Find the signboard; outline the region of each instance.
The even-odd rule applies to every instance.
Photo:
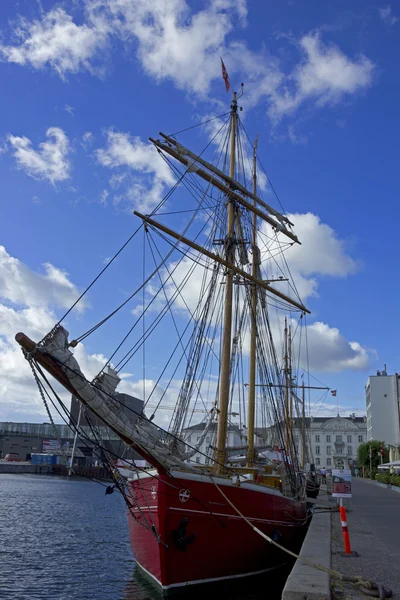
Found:
[[[60,444],[59,440],[53,439],[44,439],[43,442],[42,447],[42,451],[46,453],[47,452],[51,453],[51,452],[56,450],[60,450]]]
[[[332,497],[352,498],[351,485],[351,470],[332,469]]]

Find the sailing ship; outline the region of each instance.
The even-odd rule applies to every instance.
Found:
[[[149,138],[159,154],[177,175],[177,182],[165,199],[169,204],[173,193],[183,193],[195,199],[195,206],[183,231],[178,232],[156,219],[163,202],[149,216],[135,210],[143,237],[159,235],[165,254],[153,253],[155,266],[128,299],[84,334],[70,341],[61,321],[37,344],[21,332],[15,336],[31,366],[44,401],[48,389],[63,403],[44,372],[51,374],[80,404],[89,422],[92,415],[119,436],[128,449],[135,449],[152,468],[118,469],[104,450],[101,457],[108,462],[117,486],[127,502],[131,544],[138,566],[167,594],[195,585],[272,572],[287,559],[268,539],[290,550],[298,549],[305,533],[308,517],[304,465],[306,451],[293,436],[293,418],[305,418],[304,383],[302,399],[295,391],[301,386],[293,371],[293,322],[300,331],[308,311],[299,298],[289,274],[271,277],[271,269],[287,249],[299,242],[287,215],[263,200],[258,188],[258,150],[255,142],[249,167],[244,161],[244,127],[239,117],[238,96],[234,92],[228,117],[214,139],[215,163],[186,148],[174,135],[161,134],[159,139]],[[165,315],[171,316],[179,338],[156,383],[167,381],[156,406],[152,392],[141,400],[117,391],[122,368],[160,327],[163,341],[168,337],[160,324]],[[117,347],[119,352],[132,334],[137,336],[131,349],[116,364],[115,353],[94,380],[87,380],[72,352],[76,345],[103,326],[139,292],[143,293],[141,314]],[[173,413],[168,430],[157,423],[157,411],[164,411],[167,391]],[[230,448],[227,443],[234,415],[240,416],[239,430],[242,443]],[[191,276],[198,296],[195,306],[189,304],[183,292]],[[202,433],[194,441],[190,437],[190,426],[203,409]],[[273,340],[282,333],[280,316],[286,314],[283,344]],[[153,321],[145,328],[144,314],[150,315],[156,305]],[[183,259],[186,271],[178,282],[177,269]],[[93,424],[93,432],[101,448],[100,428]],[[268,459],[268,448],[275,448],[276,461]],[[178,379],[181,383],[175,398],[170,398]],[[140,321],[144,327],[140,335],[133,326]],[[189,237],[189,229],[195,227],[197,235]],[[288,294],[278,287],[287,282]],[[143,291],[145,285],[150,295],[146,301]],[[172,263],[173,251],[181,257]],[[172,377],[165,378],[167,366]]]

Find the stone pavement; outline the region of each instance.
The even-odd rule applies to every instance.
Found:
[[[360,479],[353,479],[352,500],[345,503],[348,510],[347,519],[352,550],[357,551],[360,557],[342,557],[337,553],[344,550],[342,532],[339,513],[332,514],[332,568],[350,576],[360,575],[392,589],[394,598],[400,599],[400,495],[388,489],[378,487],[374,483]],[[354,586],[333,582],[333,588],[338,590],[333,597],[351,599],[368,598],[355,590]]]

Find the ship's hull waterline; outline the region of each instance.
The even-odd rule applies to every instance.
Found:
[[[273,571],[288,560],[288,556],[255,532],[225,499],[209,477],[178,472],[173,472],[171,476],[154,471],[129,481],[130,491],[140,508],[132,511],[138,521],[145,517],[150,525],[154,525],[160,537],[159,543],[152,531],[141,526],[132,515],[128,515],[131,545],[135,559],[148,578],[167,595],[183,591],[185,587],[256,575]],[[212,478],[232,502],[256,527],[288,549],[298,550],[305,535],[307,516],[307,510],[305,502],[291,500],[283,496],[279,491],[252,483],[243,483],[238,487],[228,478]]]

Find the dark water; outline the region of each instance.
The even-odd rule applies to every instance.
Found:
[[[39,475],[0,475],[0,598],[13,600],[159,600],[160,594],[137,572],[129,543],[126,508],[120,494],[104,495],[104,487],[94,482]],[[274,576],[272,588],[271,579],[263,581],[238,580],[232,585],[207,586],[207,590],[196,593],[192,590],[180,598],[224,598],[263,600],[278,600],[286,573],[286,569]]]

